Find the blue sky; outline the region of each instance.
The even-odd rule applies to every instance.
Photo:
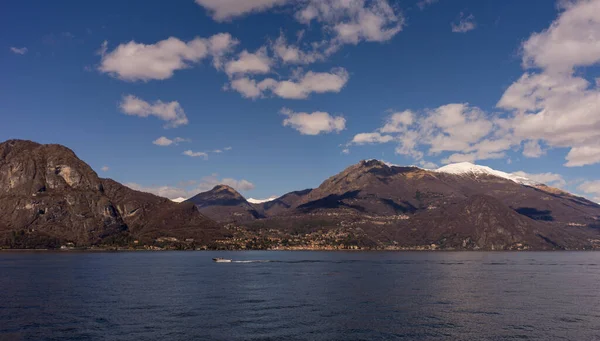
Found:
[[[376,158],[397,164],[435,168],[451,162],[468,161],[509,172],[526,172],[530,177],[593,198],[600,199],[600,99],[598,63],[600,59],[600,1],[502,1],[286,0],[106,1],[102,2],[60,1],[4,1],[0,17],[0,66],[1,140],[15,138],[67,145],[100,174],[137,188],[170,197],[190,195],[222,182],[235,186],[247,197],[262,198],[319,185],[324,179],[363,159]]]

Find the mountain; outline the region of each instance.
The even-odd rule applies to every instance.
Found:
[[[109,244],[125,244],[134,240],[151,243],[154,239],[164,236],[177,239],[193,239],[201,243],[207,243],[225,234],[221,226],[197,212],[193,205],[181,205],[153,195],[132,190],[112,180],[99,178],[95,172],[69,149],[60,145],[44,145],[29,141],[10,140],[0,144],[0,245],[18,248],[55,247],[68,243],[78,246]]]
[[[267,216],[276,216],[285,212],[291,208],[297,206],[295,205],[313,190],[311,189],[306,189],[304,190],[291,192],[267,202],[260,203],[259,205],[254,205],[257,207]]]
[[[364,160],[325,180],[318,188],[296,195],[290,195],[294,199],[284,202],[279,199],[269,202],[271,209],[262,204],[267,219],[248,225],[251,230],[277,229],[288,232],[309,234],[319,230],[327,231],[354,230],[354,236],[359,235],[362,243],[375,244],[379,247],[423,248],[436,247],[466,249],[520,249],[592,248],[600,242],[600,206],[588,200],[536,182],[486,167],[465,163],[446,166],[436,170],[426,170],[416,167],[402,167],[375,160]]]
[[[246,222],[265,217],[261,213],[240,194],[234,189],[226,185],[218,185],[206,192],[202,192],[184,202],[193,203],[201,213],[211,218],[221,222]]]

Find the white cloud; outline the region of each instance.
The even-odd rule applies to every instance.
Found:
[[[101,169],[103,172],[107,172],[111,169],[109,167],[105,165],[106,166],[101,167]]]
[[[319,112],[307,113],[301,112],[297,113],[285,108],[282,108],[281,113],[288,117],[286,117],[283,122],[283,126],[289,126],[298,131],[304,135],[317,135],[323,133],[339,132],[345,129],[346,120],[341,116],[332,116],[325,112]]]
[[[268,55],[265,46],[254,53],[251,53],[245,50],[241,52],[236,60],[231,60],[225,64],[225,71],[229,77],[239,74],[264,74],[270,72],[272,63]]]
[[[205,160],[208,159],[208,153],[204,152],[195,152],[191,150],[187,150],[183,152],[183,155],[186,155],[192,157],[203,157]]]
[[[600,162],[600,146],[589,146],[573,147],[569,152],[566,157],[567,163],[564,165],[568,167],[572,167],[583,166],[593,164]]]
[[[352,140],[351,143],[359,145],[368,144],[381,143],[385,143],[393,141],[395,139],[389,135],[382,135],[377,132],[373,133],[360,133],[355,135]]]
[[[346,154],[346,155],[350,154],[350,149],[346,148],[341,151],[342,154]]]
[[[16,47],[10,47],[10,51],[16,54],[23,55],[27,53],[28,51],[29,50],[25,47],[18,48]]]
[[[528,173],[522,171],[518,171],[511,174],[524,177],[537,182],[557,187],[564,187],[567,183],[561,175],[554,173],[540,173],[536,174]]]
[[[192,63],[197,63],[208,56],[222,57],[223,53],[230,51],[238,42],[228,34],[221,33],[208,39],[197,37],[190,41],[184,42],[177,38],[171,37],[153,44],[144,44],[133,41],[117,46],[114,50],[109,52],[107,48],[107,42],[104,42],[99,52],[101,59],[98,69],[102,72],[126,81],[133,81],[164,80],[173,76],[174,71],[191,67]]]
[[[232,80],[228,87],[227,85],[225,88],[234,90],[241,94],[244,98],[248,98],[255,99],[260,97],[264,97],[264,92],[269,89],[274,87],[278,83],[274,79],[268,78],[257,83],[255,80],[247,77],[243,77]]]
[[[578,190],[582,191],[587,194],[595,195],[596,196],[592,199],[596,202],[600,202],[600,180],[597,180],[593,181],[587,181],[578,186]]]
[[[159,185],[145,186],[135,183],[126,183],[125,185],[135,190],[151,193],[163,197],[171,199],[182,198],[189,198],[199,193],[210,190],[216,186],[222,184],[227,185],[239,191],[249,191],[254,189],[255,185],[249,181],[244,179],[239,180],[231,178],[219,178],[217,174],[212,174],[214,175],[204,177],[199,181],[186,181],[174,186],[165,185],[161,186]]]
[[[223,64],[223,58],[232,52],[235,46],[239,45],[239,41],[231,36],[229,33],[220,33],[214,35],[209,38],[209,42],[208,46],[209,53],[213,58],[213,66],[217,69],[221,69]]]
[[[162,136],[157,139],[153,141],[153,144],[160,146],[164,146],[177,145],[178,143],[185,142],[192,142],[188,139],[187,139],[179,137],[175,137],[174,139],[170,139],[166,137]]]
[[[525,143],[523,151],[523,155],[526,157],[533,158],[538,158],[545,154],[545,152],[541,147],[538,140],[530,140]]]
[[[243,97],[250,98],[258,98],[264,96],[265,92],[269,91],[279,97],[287,99],[305,99],[312,93],[340,92],[347,82],[349,78],[348,72],[342,68],[334,68],[329,73],[325,72],[315,72],[309,71],[295,79],[280,81],[270,78],[265,79],[259,82],[246,77],[235,79],[231,81],[230,88],[239,92]]]
[[[461,12],[459,17],[455,22],[451,23],[452,32],[459,33],[465,33],[469,31],[474,30],[476,27],[475,19],[473,15],[472,14],[466,15],[465,14]]]
[[[600,62],[600,1],[594,0],[584,0],[571,3],[563,13],[551,24],[549,28],[539,33],[532,34],[528,40],[523,43],[523,64],[527,67],[539,67],[552,72],[569,72],[576,66],[588,66]]]
[[[407,111],[392,113],[386,123],[380,130],[383,133],[394,133],[401,132],[405,131],[407,127],[413,124],[414,120],[414,113],[409,110],[405,110]]]
[[[213,19],[219,21],[223,21],[248,14],[254,12],[260,12],[291,1],[287,0],[195,0],[196,3],[209,11]]]
[[[305,99],[312,93],[340,92],[347,82],[349,78],[348,72],[342,68],[335,68],[330,73],[322,72],[315,72],[309,71],[302,76],[299,80],[295,81],[291,80],[281,81],[277,83],[272,88],[273,93],[283,98],[290,99]]]
[[[124,96],[119,106],[122,112],[128,115],[143,117],[154,116],[164,121],[168,122],[165,126],[165,128],[174,128],[179,126],[188,124],[188,119],[181,105],[176,101],[166,103],[158,100],[151,104],[132,95]]]
[[[225,147],[224,150],[228,151],[233,149],[231,148],[233,147],[227,146],[229,147]]]

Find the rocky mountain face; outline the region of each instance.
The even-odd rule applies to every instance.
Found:
[[[218,185],[209,191],[200,193],[184,202],[195,204],[201,213],[218,221],[227,223],[232,222],[236,222],[241,223],[251,221],[257,219],[264,218],[264,215],[254,206],[247,201],[244,197],[231,187],[226,185]]]
[[[83,246],[111,243],[121,243],[135,239],[150,240],[165,235],[182,238],[196,238],[200,241],[208,241],[223,233],[219,225],[198,213],[192,205],[180,205],[147,193],[137,192],[108,179],[100,179],[94,171],[68,148],[58,145],[44,145],[29,141],[10,140],[0,144],[0,246],[20,248],[55,247],[65,243]]]

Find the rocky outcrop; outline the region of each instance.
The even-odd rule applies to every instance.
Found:
[[[191,206],[179,206],[164,199],[152,195],[131,190],[111,180],[102,180],[86,163],[82,161],[68,148],[58,145],[44,145],[29,141],[10,140],[0,144],[0,245],[21,248],[54,247],[67,242],[80,246],[92,245],[121,240],[155,236],[184,231],[181,235],[204,236],[205,232],[218,230],[215,223],[204,217]]]

